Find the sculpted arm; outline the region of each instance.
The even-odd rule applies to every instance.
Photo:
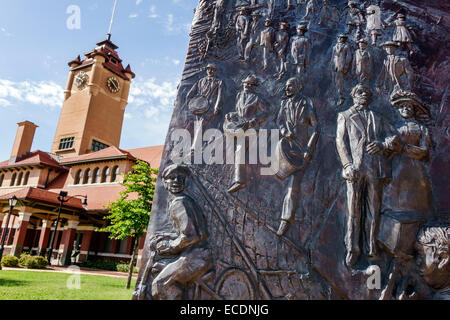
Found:
[[[346,140],[348,139],[348,135],[346,127],[346,121],[343,115],[339,113],[338,118],[338,120],[336,140],[336,144],[338,153],[340,160],[341,163],[344,169],[352,165],[353,160],[347,147]]]
[[[427,159],[429,155],[430,150],[431,142],[430,136],[427,128],[423,128],[422,131],[422,137],[421,141],[420,146],[416,146],[408,144],[405,144],[403,148],[403,152],[408,155],[408,156],[417,160],[423,161]]]
[[[312,133],[308,142],[306,154],[305,158],[311,159],[313,154],[315,151],[317,143],[320,133],[320,128],[314,108],[313,109],[312,104],[311,102],[310,109],[310,125],[312,129]]]
[[[172,216],[173,221],[172,222],[174,227],[177,231],[178,237],[174,239],[169,241],[162,247],[158,248],[161,255],[167,255],[177,254],[185,250],[190,247],[194,246],[200,239],[195,226],[187,210],[192,210],[190,206],[182,205],[181,204],[174,210],[174,214]]]

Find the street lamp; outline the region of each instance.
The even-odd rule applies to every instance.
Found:
[[[3,255],[4,248],[6,239],[9,232],[8,226],[9,226],[10,219],[14,208],[16,205],[18,200],[16,196],[14,194],[9,200],[9,212],[5,227],[2,238],[1,246],[0,251],[0,270],[2,270],[1,264],[1,260]]]
[[[50,266],[51,264],[51,258],[52,256],[55,239],[56,234],[57,232],[57,228],[59,223],[61,211],[63,203],[65,203],[74,198],[82,197],[83,199],[82,205],[87,207],[87,196],[79,195],[77,195],[66,198],[68,196],[68,192],[64,191],[60,191],[60,195],[59,193],[58,199],[60,203],[58,211],[57,219],[56,220],[55,229],[53,233],[51,238],[49,251],[47,257],[47,259]]]

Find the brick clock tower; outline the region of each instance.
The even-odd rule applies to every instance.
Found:
[[[59,156],[70,157],[97,151],[112,146],[119,147],[125,108],[127,104],[131,82],[135,76],[129,65],[124,68],[117,52],[118,47],[110,41],[109,33],[107,39],[98,43],[96,48],[85,55],[83,61],[79,56],[74,60],[69,62],[70,72],[64,96],[65,96],[51,152]]]

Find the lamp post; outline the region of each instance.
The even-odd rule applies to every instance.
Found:
[[[9,228],[8,228],[10,220],[13,210],[16,205],[18,200],[16,196],[15,195],[9,199],[9,212],[5,227],[5,229],[2,236],[1,248],[0,249],[0,270],[2,270],[1,263],[1,261],[3,254],[6,238],[9,232]]]
[[[68,192],[64,191],[60,191],[60,193],[58,197],[59,202],[60,202],[56,221],[55,230],[53,231],[48,252],[47,259],[50,266],[51,264],[51,258],[53,253],[53,249],[58,226],[59,223],[62,206],[65,203],[74,198],[81,197],[85,198],[84,199],[82,203],[83,206],[87,206],[87,196],[78,195],[72,196],[67,198],[68,194]]]

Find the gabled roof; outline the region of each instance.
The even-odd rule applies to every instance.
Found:
[[[6,194],[0,196],[0,201],[4,201],[10,198],[15,195],[19,200],[24,200],[37,201],[55,205],[59,205],[58,197],[59,193],[55,193],[47,190],[36,188],[30,187],[22,189]],[[72,198],[67,202],[63,204],[63,207],[84,210],[81,200],[77,198]]]
[[[125,159],[136,160],[136,158],[126,151],[116,147],[112,146],[96,152],[91,153],[73,157],[63,158],[60,161],[61,164],[68,165],[93,162],[97,162],[109,160],[116,160]]]
[[[49,167],[55,168],[61,170],[65,170],[65,168],[55,159],[49,154],[45,152],[40,150],[36,150],[27,154],[19,159],[14,164],[9,164],[9,160],[7,160],[0,162],[0,169],[5,169],[19,167],[34,166],[43,165]]]
[[[128,152],[137,159],[139,159],[148,163],[149,163],[150,167],[155,168],[159,168],[164,148],[163,144],[159,146],[153,146],[141,148],[131,149],[125,150]]]

